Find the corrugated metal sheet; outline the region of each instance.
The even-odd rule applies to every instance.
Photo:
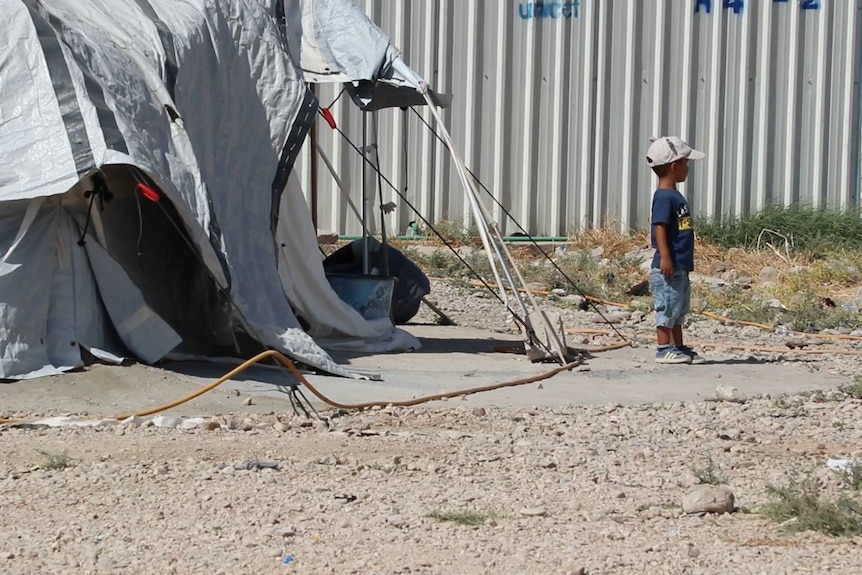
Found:
[[[564,2],[517,2],[513,0],[365,0],[360,3],[403,52],[407,62],[439,91],[455,95],[444,117],[467,165],[532,235],[564,235],[581,227],[614,223],[629,229],[647,225],[654,179],[643,159],[650,135],[677,134],[708,154],[705,161],[693,167],[685,190],[696,214],[742,214],[771,202],[843,206],[859,204],[861,0],[584,0]],[[433,221],[469,219],[469,210],[449,156],[413,111],[380,110],[378,140],[381,170],[421,213]],[[322,162],[318,163],[318,227],[355,235],[362,229]],[[362,178],[359,156],[321,121],[317,138],[358,205]],[[361,115],[345,95],[331,108],[341,128],[361,146]],[[389,227],[402,233],[414,214],[384,183],[383,201],[395,201],[399,207]],[[318,87],[322,106],[334,101],[340,87]],[[300,166],[307,192],[311,189],[308,155]],[[495,209],[495,217],[509,234],[518,229]],[[419,108],[419,115],[430,123],[430,113]],[[376,179],[367,188],[376,194]]]

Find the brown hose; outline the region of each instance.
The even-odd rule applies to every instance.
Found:
[[[292,360],[278,351],[269,350],[256,355],[214,381],[185,396],[166,404],[148,410],[120,414],[109,418],[121,421],[134,416],[145,417],[175,407],[191,400],[213,389],[259,362],[272,357],[289,370],[298,380],[305,387],[314,395],[329,406],[340,409],[363,409],[390,406],[408,407],[445,398],[457,397],[509,387],[524,385],[548,379],[561,372],[570,370],[582,363],[580,359],[534,376],[483,386],[449,392],[440,393],[402,401],[373,401],[355,404],[340,403],[329,398],[313,386],[296,367]],[[19,424],[27,421],[22,419],[0,419],[0,425]]]

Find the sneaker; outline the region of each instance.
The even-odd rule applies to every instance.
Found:
[[[682,345],[684,346],[677,346],[678,350],[691,358],[693,364],[703,364],[706,360],[703,356],[699,355],[695,350],[688,346]]]
[[[692,363],[692,357],[686,354],[679,349],[671,346],[657,351],[655,361],[656,363],[667,364],[688,364]]]

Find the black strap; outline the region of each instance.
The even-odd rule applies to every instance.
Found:
[[[98,196],[99,204],[99,211],[104,212],[104,203],[109,202],[113,199],[113,193],[109,190],[102,174],[97,173],[92,176],[93,188],[84,192],[84,197],[89,199],[87,216],[80,240],[77,242],[79,246],[84,246],[86,243],[85,239],[91,219],[93,205]]]

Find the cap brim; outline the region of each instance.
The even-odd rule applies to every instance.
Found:
[[[690,153],[687,157],[690,160],[701,160],[705,158],[705,154],[703,152],[696,150],[692,149]]]

